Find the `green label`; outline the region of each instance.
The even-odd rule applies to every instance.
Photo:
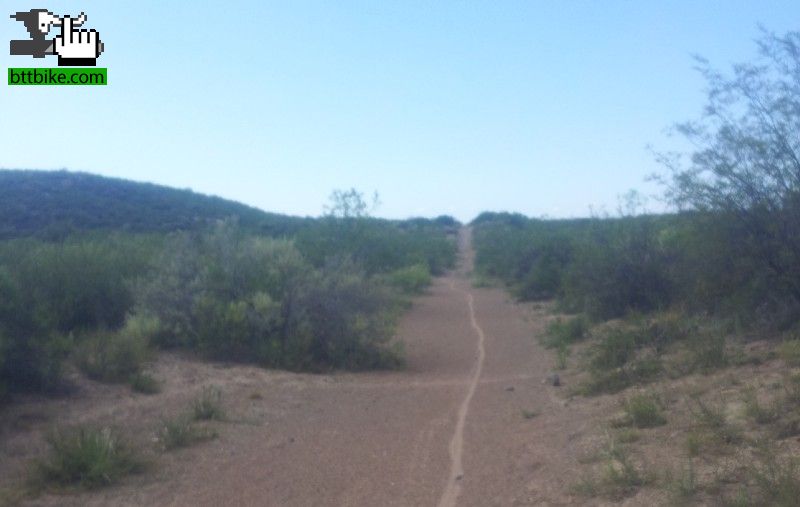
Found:
[[[8,85],[57,86],[90,86],[107,85],[107,68],[8,68]]]

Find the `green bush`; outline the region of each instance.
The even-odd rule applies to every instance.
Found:
[[[299,300],[298,318],[293,324],[299,333],[308,332],[308,341],[300,342],[307,344],[306,358],[313,368],[323,368],[365,369],[395,367],[402,361],[398,349],[386,346],[393,336],[396,314],[393,298],[385,289],[372,283],[350,262],[334,262],[326,266],[308,281]]]
[[[123,382],[130,381],[131,377],[139,373],[143,363],[150,358],[150,338],[158,333],[160,326],[158,319],[141,316],[134,316],[129,318],[124,327],[116,332],[109,332],[97,331],[82,339],[76,348],[75,353],[76,362],[80,369],[91,379],[107,382]]]
[[[594,347],[591,363],[591,367],[596,370],[609,370],[623,367],[633,358],[637,348],[636,343],[636,334],[626,329],[612,329],[607,332]]]
[[[50,454],[46,459],[37,463],[34,480],[42,481],[45,486],[52,485],[64,487],[73,486],[88,488],[95,488],[112,484],[128,473],[134,472],[142,468],[143,463],[117,433],[108,428],[99,429],[79,427],[68,430],[58,430],[49,435]]]
[[[164,420],[159,431],[159,439],[163,447],[167,451],[180,448],[188,447],[196,443],[217,437],[215,432],[205,429],[199,428],[193,424],[191,419],[185,416],[179,416],[175,418]]]
[[[561,348],[580,341],[586,337],[589,329],[589,324],[587,319],[582,316],[578,316],[564,320],[560,317],[548,324],[545,336],[542,341],[543,345],[549,348]]]
[[[161,390],[161,384],[152,375],[140,372],[132,376],[129,381],[132,389],[137,392],[145,394],[158,394]]]
[[[638,428],[649,428],[663,425],[667,422],[655,398],[651,395],[639,394],[631,397],[624,402],[624,408],[628,421],[634,426]]]
[[[420,294],[430,285],[432,280],[431,275],[427,266],[423,264],[418,264],[400,269],[389,274],[389,283],[394,287],[406,294]]]

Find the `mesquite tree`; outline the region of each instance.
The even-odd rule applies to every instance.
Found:
[[[737,240],[747,244],[747,250],[772,276],[781,291],[800,303],[800,32],[790,32],[782,36],[764,32],[758,43],[759,57],[754,62],[734,66],[730,75],[715,71],[705,59],[698,58],[699,68],[708,83],[708,98],[704,112],[698,120],[677,125],[677,130],[697,147],[687,164],[679,159],[661,157],[673,172],[668,187],[672,201],[685,209],[721,214],[737,224],[740,232]]]

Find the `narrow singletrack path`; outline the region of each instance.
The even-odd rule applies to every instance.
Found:
[[[220,386],[230,422],[222,423],[217,439],[182,450],[159,455],[157,467],[114,488],[94,492],[39,498],[35,505],[303,506],[442,507],[582,504],[567,492],[579,475],[575,442],[587,423],[579,408],[566,407],[553,389],[542,384],[554,359],[537,344],[536,335],[544,330],[546,315],[511,302],[502,288],[473,288],[471,281],[473,258],[470,230],[464,228],[459,235],[460,261],[458,269],[436,280],[428,293],[418,298],[399,324],[397,337],[405,346],[407,366],[399,371],[316,375],[271,371],[253,367],[200,363],[165,355],[157,363],[155,375],[167,379],[163,394],[151,397],[108,398],[103,418],[158,420],[167,406],[185,407],[204,384]],[[74,406],[76,417],[84,417],[79,399]],[[540,414],[532,419],[521,416],[529,410]]]
[[[474,308],[474,299],[471,293],[467,293],[467,298],[471,324],[478,337],[477,347],[478,351],[478,356],[474,372],[466,395],[459,409],[456,427],[449,448],[451,460],[449,480],[439,503],[439,507],[450,507],[455,506],[459,494],[461,490],[460,481],[464,476],[462,459],[463,449],[463,434],[470,403],[474,395],[481,377],[485,355],[485,334],[476,320]]]

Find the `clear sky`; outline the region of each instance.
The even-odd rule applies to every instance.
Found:
[[[27,38],[23,25],[7,16],[17,11],[44,7],[58,14],[88,13],[87,27],[98,29],[107,49],[97,63],[108,68],[110,85],[103,87],[0,87],[0,167],[77,170],[169,185],[237,200],[270,211],[304,215],[319,215],[332,189],[356,187],[370,194],[377,189],[383,203],[376,214],[388,217],[451,214],[465,221],[484,210],[510,210],[534,216],[586,216],[590,206],[614,211],[618,196],[633,188],[653,192],[645,177],[660,169],[646,147],[666,149],[681,145],[665,133],[670,124],[698,116],[704,101],[704,83],[693,69],[692,53],[702,54],[722,69],[754,57],[759,24],[778,33],[800,29],[800,0],[531,1],[201,1],[13,1],[3,1],[1,39]],[[2,53],[3,67],[39,65],[29,57],[9,56],[6,48]],[[44,65],[56,66],[49,56]]]

